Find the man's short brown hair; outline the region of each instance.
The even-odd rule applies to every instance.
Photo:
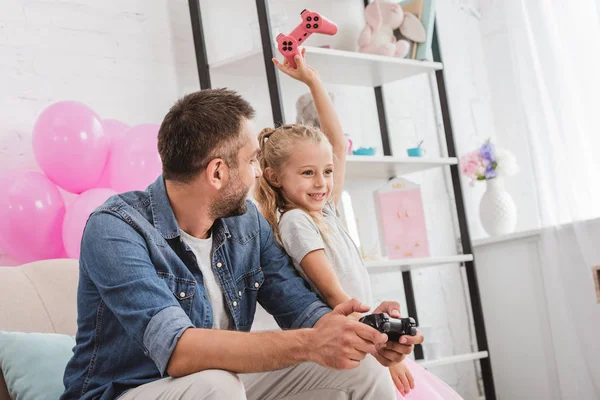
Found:
[[[237,154],[239,150],[245,143],[242,133],[242,124],[244,119],[252,119],[255,114],[253,107],[235,91],[224,89],[207,89],[188,94],[176,102],[166,115],[160,127],[158,135],[158,150],[162,161],[163,175],[164,179],[186,182],[191,180],[207,166],[212,159],[221,158],[231,167],[237,167]]]

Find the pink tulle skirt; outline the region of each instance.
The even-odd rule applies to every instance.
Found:
[[[411,359],[405,358],[403,362],[408,367],[414,378],[414,387],[405,397],[396,389],[397,399],[400,400],[455,400],[463,399],[453,389],[440,379],[426,370]]]

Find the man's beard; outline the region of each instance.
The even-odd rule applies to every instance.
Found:
[[[245,214],[247,210],[246,200],[249,190],[239,178],[238,173],[233,173],[227,185],[223,190],[221,198],[217,199],[211,206],[210,212],[213,219],[237,216]]]

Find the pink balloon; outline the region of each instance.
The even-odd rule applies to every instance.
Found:
[[[111,187],[118,192],[122,192],[134,190],[143,190],[159,176],[162,170],[162,166],[157,147],[157,138],[159,126],[152,124],[141,124],[133,127],[126,131],[112,149],[110,160],[109,169]]]
[[[58,258],[63,254],[62,225],[65,212],[64,202],[57,187],[43,173],[24,170],[6,172],[0,179],[0,247],[11,257],[23,263],[46,259]]]
[[[103,171],[108,151],[109,141],[104,132],[101,119],[92,109],[82,103],[71,101],[65,101],[52,104],[42,111],[35,124],[32,137],[34,154],[39,165],[51,181],[67,191],[78,194],[95,186]]]
[[[95,186],[98,188],[111,188],[110,181],[110,171],[109,166],[112,149],[116,142],[118,142],[123,135],[130,127],[122,122],[112,119],[104,119],[103,122],[104,131],[109,140],[109,149],[105,165],[101,176],[98,182]]]
[[[113,189],[98,188],[96,189],[91,189],[79,195],[71,205],[67,209],[62,226],[62,237],[67,256],[70,258],[78,259],[80,255],[80,247],[82,235],[86,224],[90,214],[110,197],[117,194]]]

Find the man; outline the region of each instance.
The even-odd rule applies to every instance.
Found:
[[[306,285],[275,241],[269,225],[246,195],[261,172],[257,162],[258,144],[251,121],[255,110],[235,92],[222,89],[196,92],[184,97],[171,108],[160,127],[158,146],[164,173],[144,192],[127,192],[111,198],[90,216],[82,238],[78,298],[78,333],[74,354],[65,370],[63,399],[207,399],[339,399],[344,398],[395,399],[393,383],[385,367],[401,360],[423,336],[411,337],[406,344],[386,343],[387,336],[347,316],[354,312],[367,312],[369,308],[352,299],[331,311]],[[276,319],[283,331],[250,332],[257,301]],[[399,305],[388,301],[375,310],[398,314]]]

